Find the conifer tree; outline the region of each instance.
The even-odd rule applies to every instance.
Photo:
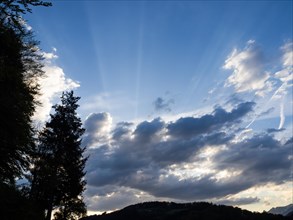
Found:
[[[76,109],[79,107],[77,103],[80,98],[74,96],[73,91],[63,93],[61,99],[61,104],[53,106],[55,113],[51,115],[51,120],[46,123],[45,127],[39,136],[38,151],[35,161],[35,165],[32,171],[33,178],[32,185],[31,196],[40,206],[40,210],[46,215],[46,219],[50,220],[52,211],[55,210],[54,219],[59,220],[73,220],[85,215],[86,211],[82,196],[86,183],[84,179],[85,174],[84,169],[87,158],[83,158],[84,147],[81,147],[81,137],[84,132],[82,126],[81,119],[77,116]]]

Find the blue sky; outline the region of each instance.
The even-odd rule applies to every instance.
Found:
[[[25,18],[34,31],[46,58],[45,63],[46,78],[41,82],[44,94],[41,98],[43,105],[35,116],[37,120],[45,120],[51,106],[64,89],[75,89],[77,95],[81,96],[79,113],[87,130],[84,141],[91,156],[87,168],[88,187],[85,196],[90,211],[112,210],[132,203],[150,200],[162,200],[185,201],[203,200],[236,205],[252,210],[264,210],[273,206],[290,204],[290,170],[292,158],[289,150],[292,144],[292,115],[292,1],[53,1],[53,8],[36,8]],[[270,178],[264,164],[270,164],[271,172],[281,173]],[[249,167],[241,160],[248,161],[256,166]],[[201,186],[203,194],[192,190]],[[243,153],[244,158],[237,158],[237,151]],[[284,195],[282,200],[276,198],[275,194]],[[210,190],[205,189],[204,185],[210,185]],[[265,153],[261,156],[263,145]]]

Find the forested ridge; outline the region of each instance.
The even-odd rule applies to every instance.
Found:
[[[123,209],[107,214],[105,213],[101,215],[87,216],[89,217],[82,218],[82,220],[125,220],[123,219],[132,220],[197,220],[195,219],[204,220],[271,220],[281,220],[290,219],[293,217],[286,217],[279,215],[275,215],[264,212],[263,213],[253,212],[234,207],[221,205],[217,205],[209,203],[204,202],[186,203],[181,204],[170,202],[148,202],[129,206]]]

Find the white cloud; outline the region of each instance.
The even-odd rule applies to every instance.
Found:
[[[281,49],[283,50],[284,54],[282,59],[283,63],[283,66],[287,67],[291,66],[292,68],[293,64],[293,42],[288,42],[290,43],[286,43]]]
[[[233,72],[226,82],[226,86],[234,86],[237,92],[255,91],[255,94],[259,95],[263,95],[262,90],[269,90],[270,86],[269,88],[265,81],[269,78],[269,73],[265,72],[263,68],[264,66],[264,59],[260,50],[255,44],[254,41],[249,41],[247,46],[244,50],[240,51],[236,49],[232,52],[230,56],[226,59],[225,64],[223,68],[228,70],[232,70]]]
[[[265,60],[260,49],[255,44],[255,42],[251,40],[247,42],[247,47],[240,51],[235,49],[228,58],[227,58],[223,67],[225,69],[232,70],[232,74],[227,78],[225,86],[233,86],[236,92],[240,93],[244,97],[248,95],[252,92],[259,97],[263,98],[259,105],[259,110],[255,115],[247,127],[251,126],[262,114],[262,112],[266,109],[280,104],[280,100],[283,100],[284,104],[288,102],[292,96],[292,84],[293,78],[292,69],[293,57],[292,42],[287,43],[280,48],[282,52],[282,56],[276,60],[272,60],[274,64],[273,68],[277,71],[271,73],[272,66],[269,66]],[[284,125],[285,119],[284,115],[292,115],[292,108],[289,108],[288,105],[284,105],[281,111],[280,116],[280,123],[279,127]],[[276,66],[275,62],[279,62]],[[278,115],[270,115],[274,117]]]
[[[292,68],[285,68],[275,73],[275,77],[282,81],[283,82],[287,82],[293,80],[292,72]]]
[[[55,52],[53,48],[53,52],[49,53],[45,52],[42,53],[42,54],[45,59],[45,61],[50,62],[51,62],[52,59],[57,59],[58,57],[54,52]]]
[[[276,90],[271,99],[275,99],[276,100],[280,99],[281,100],[280,107],[280,118],[279,129],[283,128],[285,122],[284,101],[287,97],[289,99],[289,103],[291,99],[292,101],[292,86],[293,76],[292,72],[293,60],[293,44],[291,41],[290,43],[286,43],[281,49],[283,53],[282,60],[283,69],[279,70],[281,71],[276,72],[274,76],[282,82],[281,86]],[[292,115],[292,107],[291,109],[290,107],[288,112]],[[289,106],[291,106],[290,103]]]
[[[293,80],[292,68],[293,64],[293,44],[292,42],[290,43],[286,43],[281,49],[283,53],[282,60],[283,69],[275,73],[275,77],[283,82],[283,83],[288,82]]]
[[[39,79],[40,90],[40,94],[38,97],[38,101],[42,104],[37,107],[34,116],[34,120],[41,122],[44,122],[47,118],[49,114],[55,98],[59,96],[63,91],[74,89],[80,86],[78,82],[71,79],[67,77],[62,68],[52,63],[51,60],[59,57],[54,53],[55,51],[53,48],[53,52],[49,53],[43,52],[42,54],[45,59],[45,63],[43,68],[44,76]]]

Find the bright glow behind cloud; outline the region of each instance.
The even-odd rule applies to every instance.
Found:
[[[53,51],[50,53],[43,52],[43,56],[45,59],[45,64],[43,68],[44,73],[43,77],[39,79],[40,89],[40,96],[38,96],[38,101],[42,104],[39,106],[37,106],[36,111],[34,116],[34,120],[44,122],[47,118],[50,112],[53,102],[54,98],[58,97],[63,91],[68,90],[74,89],[80,86],[78,82],[71,79],[67,77],[62,68],[54,64],[53,60],[59,58],[55,53],[57,48],[53,48]]]

